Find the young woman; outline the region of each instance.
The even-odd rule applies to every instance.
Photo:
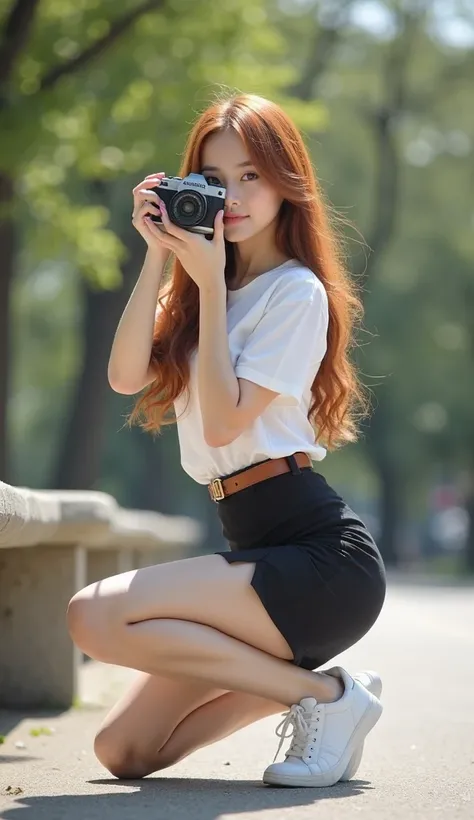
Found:
[[[176,412],[183,470],[210,490],[230,550],[123,573],[86,587],[72,598],[68,611],[70,633],[77,646],[91,657],[142,671],[141,677],[107,717],[96,738],[95,751],[102,764],[117,777],[141,777],[176,763],[187,755],[263,717],[286,710],[277,733],[284,740],[291,728],[294,737],[283,761],[269,765],[263,776],[264,783],[294,786],[327,786],[353,776],[360,762],[364,738],[381,716],[379,677],[374,672],[350,676],[342,667],[313,672],[366,634],[379,615],[385,596],[385,570],[377,547],[363,522],[312,466],[338,445],[356,440],[355,401],[367,412],[367,399],[347,354],[356,320],[363,308],[342,263],[341,249],[299,131],[278,105],[259,96],[240,94],[211,104],[192,128],[179,176],[201,172],[210,184],[226,188],[225,210],[216,217],[212,241],[172,224],[160,197],[153,191],[165,174],[152,174],[134,189],[133,224],[149,245],[143,269],[120,322],[112,348],[108,376],[113,390],[130,395],[147,388],[129,419],[144,415],[143,428],[158,431],[169,408]],[[162,272],[170,254],[176,255],[169,282],[162,286]],[[149,215],[162,214],[162,229]]]

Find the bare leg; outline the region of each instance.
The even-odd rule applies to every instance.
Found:
[[[121,574],[89,586],[73,598],[68,611],[71,634],[77,645],[92,657],[166,677],[188,678],[206,682],[212,687],[244,692],[288,705],[299,702],[304,696],[312,696],[321,702],[329,702],[340,697],[343,685],[335,678],[298,668],[287,662],[293,657],[291,649],[265,610],[250,583],[255,564],[243,563],[229,565],[222,556],[208,555]]]
[[[200,747],[226,736],[256,720],[285,709],[285,705],[244,693],[234,693],[191,678],[169,678],[144,672],[108,714],[96,736],[95,751],[102,764],[117,777],[141,777],[168,766]],[[105,583],[95,586],[98,600],[104,591]],[[123,574],[109,581],[123,580]],[[206,711],[201,706],[216,706]],[[163,599],[157,594],[154,603]],[[253,636],[259,639],[258,627]],[[291,658],[291,650],[283,648]],[[89,645],[88,654],[95,654]],[[94,635],[99,625],[96,620]],[[214,594],[212,599],[217,600],[219,595]],[[92,592],[92,586],[85,590]]]
[[[168,679],[143,673],[126,694],[112,709],[101,726],[95,740],[94,749],[99,760],[111,773],[120,778],[140,778],[174,764],[197,749],[223,738],[259,719],[284,710],[284,705],[243,693],[226,692],[197,682]]]
[[[225,693],[225,690],[217,689],[198,681],[172,679],[141,673],[123,697],[118,701],[107,715],[100,728],[95,739],[94,750],[101,763],[115,775],[121,777],[141,777],[160,767],[159,761],[160,751],[180,724],[196,709]]]
[[[167,767],[172,766],[198,749],[218,741],[259,720],[271,715],[281,713],[287,709],[286,705],[255,696],[240,692],[229,692],[199,707],[189,714],[177,727],[168,741],[161,750],[148,773]]]
[[[124,634],[117,663],[146,671],[154,674],[205,681],[214,686],[233,691],[244,692],[291,706],[305,697],[314,697],[320,702],[331,702],[339,698],[343,691],[342,684],[337,678],[305,670],[207,626],[174,619],[155,619],[127,626]]]

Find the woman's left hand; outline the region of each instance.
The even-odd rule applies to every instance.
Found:
[[[164,231],[152,219],[147,219],[148,226],[161,244],[173,252],[181,263],[188,274],[201,290],[225,283],[224,274],[226,259],[224,236],[223,209],[219,210],[214,221],[214,235],[211,241],[202,235],[185,230],[171,222],[164,204],[161,200],[159,204]]]

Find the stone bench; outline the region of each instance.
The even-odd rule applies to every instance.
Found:
[[[66,616],[67,605],[74,593],[88,584],[105,577],[151,564],[182,558],[196,553],[203,539],[202,525],[191,518],[165,515],[155,512],[122,509],[111,495],[94,491],[51,491],[14,487],[0,482],[0,708],[69,707],[77,694],[78,676],[83,657],[72,642],[67,631]]]

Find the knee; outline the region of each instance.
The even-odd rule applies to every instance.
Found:
[[[94,741],[94,753],[102,765],[114,776],[120,779],[135,779],[143,777],[146,773],[141,765],[133,749],[124,745],[123,741],[117,740],[108,729],[104,729],[97,734]]]
[[[155,752],[152,760],[141,751],[131,745],[124,742],[123,738],[117,738],[116,733],[109,728],[104,728],[96,735],[94,743],[94,752],[101,764],[114,776],[120,779],[140,779],[154,772],[172,765],[175,761],[168,760],[161,752]]]
[[[73,641],[82,649],[84,640],[86,641],[92,629],[92,618],[93,620],[91,601],[90,597],[85,594],[86,590],[81,590],[73,596],[68,605],[66,616],[69,633]]]
[[[89,586],[74,595],[68,605],[66,616],[69,634],[76,646],[89,656],[97,659],[104,660],[103,653],[107,644],[104,633],[105,627],[103,615],[100,611],[100,601],[92,595]]]

